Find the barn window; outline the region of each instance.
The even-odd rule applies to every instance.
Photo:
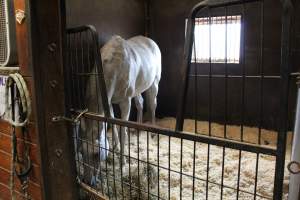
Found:
[[[193,49],[192,62],[203,63],[208,63],[210,57],[212,63],[239,63],[240,59],[240,49],[241,27],[241,15],[236,15],[232,16],[222,16],[212,17],[196,18],[195,27],[195,42],[196,46]]]

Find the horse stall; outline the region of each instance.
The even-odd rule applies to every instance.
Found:
[[[0,126],[0,200],[15,199],[171,199],[208,199],[283,199],[296,200],[300,198],[299,101],[298,93],[300,28],[299,2],[291,0],[143,0],[45,0],[41,1],[13,0],[0,0],[0,66],[1,115]]]

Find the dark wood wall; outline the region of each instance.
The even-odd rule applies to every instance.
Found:
[[[110,39],[112,35],[119,35],[125,38],[128,38],[137,35],[144,35],[144,0],[87,0],[66,0],[67,16],[67,26],[72,27],[80,25],[89,24],[94,25],[99,33],[100,45],[103,45],[103,43]]]
[[[158,103],[158,113],[162,116],[175,116],[178,102],[182,67],[181,65],[183,52],[184,43],[185,21],[191,9],[200,0],[153,0],[151,5],[152,11],[151,19],[152,37],[157,42],[161,49],[163,59],[162,81],[161,79]],[[260,79],[245,79],[245,105],[243,110],[242,108],[242,79],[236,78],[228,80],[227,121],[229,123],[237,124],[241,123],[242,109],[244,112],[244,124],[257,126],[261,115],[260,108]],[[280,1],[265,0],[264,25],[264,57],[263,66],[265,75],[280,75],[281,13],[281,6]],[[261,58],[260,53],[260,35],[261,31],[260,26],[260,21],[261,17],[259,4],[255,3],[250,5],[245,5],[245,75],[259,75]],[[264,81],[263,91],[262,116],[262,126],[268,128],[275,129],[279,119],[280,95],[280,83],[279,79],[269,79]],[[224,122],[225,114],[225,80],[221,78],[212,79],[211,117],[213,121]],[[197,80],[198,90],[198,118],[202,120],[208,120],[209,114],[209,83],[208,79],[199,79]],[[187,112],[186,117],[191,118],[195,109],[194,102],[194,79],[191,79],[191,83],[189,89],[189,97],[187,105]],[[292,119],[294,115],[294,111],[296,88],[294,80],[291,85],[290,112],[290,127],[292,127]],[[229,75],[242,75],[242,64],[227,65]],[[225,75],[225,64],[212,64],[212,74]],[[200,74],[208,74],[209,70],[208,65],[200,64],[196,66]],[[241,13],[242,9],[241,7],[228,8],[228,13],[236,14]],[[294,39],[299,42],[299,28],[295,30]],[[299,69],[299,63],[294,55],[294,69]],[[225,9],[218,9],[217,14],[225,14]],[[294,52],[299,54],[299,44]],[[299,26],[299,19],[297,23]]]
[[[18,72],[24,77],[31,96],[33,112],[30,118],[30,122],[28,126],[28,130],[30,149],[30,155],[33,167],[30,175],[30,179],[28,191],[33,200],[38,200],[43,198],[43,189],[42,167],[40,153],[39,133],[37,129],[36,106],[36,96],[35,96],[33,72],[30,57],[31,53],[29,37],[30,37],[30,24],[29,5],[27,0],[14,0],[15,6],[15,10],[20,9],[26,11],[26,18],[22,24],[16,24],[18,57],[19,64],[18,66],[20,70]],[[11,170],[11,161],[12,157],[11,152],[12,146],[11,142],[12,132],[12,128],[9,123],[1,119],[0,122],[0,200],[11,200],[10,182]],[[22,199],[20,180],[15,176],[15,182],[14,193],[17,199]],[[19,128],[17,130],[17,136],[19,145],[18,147],[19,153],[22,149],[22,134]]]
[[[161,49],[162,53],[162,78],[160,84],[157,113],[159,117],[171,116],[175,116],[177,111],[180,84],[182,68],[181,64],[182,60],[184,43],[185,21],[192,7],[200,1],[198,0],[150,0],[150,37],[156,41]],[[100,43],[102,46],[112,35],[117,34],[127,38],[136,35],[143,35],[145,30],[145,0],[130,0],[126,1],[114,0],[105,0],[101,1],[93,0],[89,1],[77,0],[67,0],[67,24],[69,28],[77,25],[90,24],[95,25],[99,33]],[[257,79],[246,79],[245,84],[245,105],[243,109],[241,105],[242,97],[242,79],[232,79],[228,81],[228,103],[227,107],[228,117],[228,123],[239,124],[243,110],[244,114],[245,124],[257,126],[260,120],[260,81]],[[264,45],[264,75],[280,75],[280,70],[281,14],[281,6],[280,1],[265,0]],[[260,9],[259,4],[247,5],[245,11],[245,71],[246,75],[259,75],[261,58],[260,55]],[[278,121],[279,103],[279,93],[280,81],[277,79],[269,79],[264,81],[263,91],[262,116],[262,125],[267,128],[275,129]],[[223,122],[225,113],[225,94],[224,79],[212,79],[212,108],[211,112],[213,121]],[[209,103],[208,92],[209,84],[207,79],[198,79],[198,107],[199,119],[203,120],[207,120],[209,115]],[[290,115],[290,127],[292,127],[292,119],[294,115],[295,95],[296,86],[293,81],[291,86]],[[233,75],[242,75],[242,65],[236,65],[228,65],[228,74]],[[189,118],[193,117],[194,107],[193,97],[188,100],[187,115],[185,116]],[[220,64],[212,66],[212,72],[219,75],[225,73],[225,65]],[[208,66],[201,65],[198,67],[200,74],[208,74]],[[241,8],[236,7],[232,9],[232,14],[241,13]],[[299,41],[299,30],[295,30],[294,39]],[[189,94],[190,98],[194,95],[193,87],[189,87]],[[298,67],[297,59],[293,59],[296,61],[293,64],[295,71]],[[218,10],[219,14],[224,13],[224,10]],[[300,53],[296,49],[294,53]],[[192,80],[191,85],[195,85]],[[295,21],[299,24],[298,20]]]

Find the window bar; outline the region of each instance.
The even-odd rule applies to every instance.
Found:
[[[157,195],[159,200],[160,196],[160,181],[159,177],[160,173],[160,168],[159,170],[160,166],[159,167],[160,163],[160,156],[159,158],[160,150],[160,146],[159,148],[160,144],[160,141],[159,134],[155,135],[157,136],[157,163],[158,167],[157,168],[158,178],[157,180],[158,188]]]
[[[129,156],[128,158],[129,162],[128,160],[129,167],[128,165],[129,179],[129,183],[130,195],[130,199],[132,199],[132,184],[130,183],[132,183],[131,179],[132,181],[131,172],[131,147],[130,149],[131,144],[130,142],[131,132],[130,130],[132,129],[128,128],[128,156]]]
[[[262,78],[260,80],[260,103],[259,107],[260,117],[259,124],[258,128],[259,128],[258,140],[258,144],[261,144],[262,122],[263,123],[263,97],[264,77],[264,1],[262,1],[261,4],[261,24],[260,41],[261,44],[260,53],[261,60],[260,65],[260,74]]]
[[[224,138],[227,138],[227,126],[228,102],[228,74],[227,57],[227,33],[228,29],[227,24],[227,7],[225,7],[225,85],[225,105],[224,122]],[[221,184],[221,200],[223,199],[223,192],[224,186],[223,188],[224,182],[224,172],[225,158],[226,152],[225,147],[223,147],[222,160],[222,167]]]
[[[212,90],[211,92],[212,86],[212,77],[211,79],[212,73],[211,55],[211,20],[211,13],[209,8],[209,136],[211,136],[211,113],[212,107],[211,103],[212,97]],[[210,155],[210,144],[208,144],[207,159],[207,169],[206,186],[206,200],[208,199],[209,185],[209,173]]]

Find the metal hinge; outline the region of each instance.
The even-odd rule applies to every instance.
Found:
[[[287,167],[290,173],[293,174],[300,174],[300,163],[296,161],[291,161],[288,165]]]
[[[76,124],[84,114],[88,112],[88,109],[86,109],[82,111],[76,116],[77,117],[71,118],[64,116],[56,116],[52,117],[52,122],[58,122],[65,121],[69,122],[74,123]]]

